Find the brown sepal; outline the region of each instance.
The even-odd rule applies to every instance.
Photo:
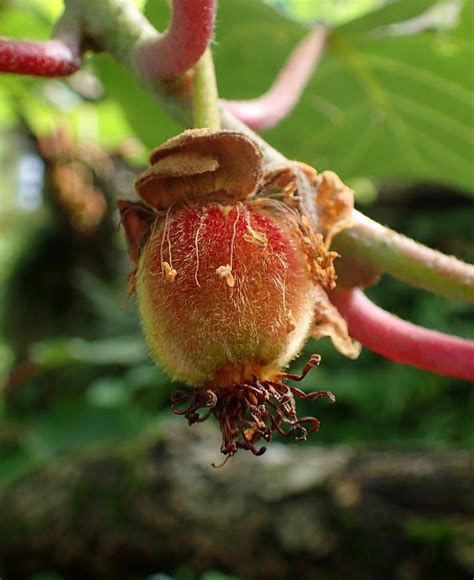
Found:
[[[139,259],[142,247],[147,240],[152,228],[152,226],[156,218],[156,214],[143,204],[141,203],[118,200],[118,206],[121,218],[121,223],[125,230],[127,238],[130,256],[135,266]]]
[[[354,205],[354,194],[333,171],[326,171],[319,173],[309,165],[298,162],[292,162],[286,165],[275,167],[266,173],[259,194],[263,196],[271,196],[280,195],[286,204],[297,209],[299,213],[308,219],[315,234],[321,233],[328,248],[331,244],[332,238],[338,233],[352,224],[351,217]]]
[[[299,228],[302,234],[303,243],[316,284],[317,300],[312,336],[316,339],[326,336],[330,337],[336,349],[349,358],[357,358],[361,348],[359,343],[350,338],[346,321],[329,299],[325,291],[335,288],[337,277],[333,262],[340,254],[329,250],[333,237],[338,233],[351,225],[351,216],[353,208],[353,191],[345,186],[335,173],[328,171],[319,174],[311,167],[305,164],[296,162],[271,169],[266,173],[259,195],[280,198],[288,206],[294,208],[299,216]]]
[[[352,225],[352,213],[354,206],[354,192],[344,184],[337,174],[331,171],[325,171],[317,175],[316,182],[316,203],[318,211],[318,224],[325,236],[327,244],[330,245],[332,239],[338,233]]]
[[[329,337],[337,351],[349,358],[354,359],[358,357],[361,351],[361,345],[350,337],[346,320],[337,309],[330,301],[326,293],[322,288],[317,287],[318,296],[318,300],[315,311],[315,318],[311,334],[314,339],[319,339],[322,337]]]
[[[197,200],[231,202],[244,199],[253,193],[257,188],[262,176],[262,154],[254,142],[242,133],[226,131],[213,132],[207,129],[190,129],[167,141],[152,152],[150,158],[150,167],[138,177],[135,184],[137,192],[146,203],[155,209],[163,210],[176,203]]]

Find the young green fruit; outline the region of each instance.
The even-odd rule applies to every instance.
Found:
[[[171,376],[195,389],[174,393],[173,410],[188,417],[190,424],[204,419],[197,412],[203,407],[219,419],[223,438],[221,452],[231,456],[241,447],[260,455],[265,449],[254,446],[261,438],[270,441],[272,429],[284,434],[295,433],[300,440],[319,427],[318,420],[308,417],[298,420],[294,395],[304,398],[333,397],[329,392],[307,394],[285,383],[286,379],[299,379],[320,360],[313,356],[301,377],[285,373],[280,370],[297,356],[309,336],[331,335],[338,348],[351,356],[358,350],[348,336],[344,321],[328,300],[323,288],[335,286],[334,253],[328,251],[328,240],[347,218],[347,203],[341,201],[341,183],[331,174],[322,177],[306,166],[284,167],[264,174],[260,152],[251,140],[239,133],[194,130],[186,132],[152,152],[150,168],[137,179],[137,191],[149,205],[127,202],[119,203],[135,269],[131,276],[131,288],[136,294],[144,332],[152,356]],[[319,211],[320,232],[315,232],[299,199],[305,186],[311,191]],[[316,185],[321,193],[317,204]]]

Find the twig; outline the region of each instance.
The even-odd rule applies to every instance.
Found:
[[[368,348],[395,362],[409,365],[442,375],[474,381],[474,342],[420,327],[401,319],[377,306],[367,298],[360,289],[335,290],[330,293],[330,299],[347,320],[350,335]]]
[[[212,38],[214,26],[216,6],[215,0],[173,0],[173,9],[171,23],[167,31],[158,37],[145,42],[139,47],[137,54],[137,62],[144,77],[153,80],[169,80],[179,76],[195,66],[204,53]]]
[[[447,297],[461,299],[470,302],[474,302],[474,266],[461,261],[453,256],[448,256],[425,246],[386,227],[374,221],[357,211],[353,212],[354,226],[340,233],[334,240],[334,247],[344,258],[349,260],[354,259],[358,262],[368,265],[375,273],[387,273],[407,283]]]

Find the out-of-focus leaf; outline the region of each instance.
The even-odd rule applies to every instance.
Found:
[[[452,32],[453,36],[457,39],[466,41],[471,46],[473,42],[474,26],[474,0],[462,0],[463,9],[463,13],[458,25]]]
[[[162,110],[156,100],[139,82],[134,76],[119,65],[109,55],[97,55],[94,59],[94,64],[107,92],[108,97],[120,105],[131,127],[135,132],[136,136],[150,149],[154,148],[161,142],[182,130],[180,126],[172,121],[168,115]]]
[[[13,125],[16,119],[15,111],[7,90],[6,91],[5,87],[0,86],[0,125],[3,129],[8,128]]]
[[[436,2],[427,0],[400,0],[333,30],[327,53],[308,85],[298,106],[289,117],[266,135],[270,142],[289,156],[304,160],[320,169],[333,169],[345,179],[361,177],[413,182],[432,181],[459,188],[468,193],[474,193],[474,173],[472,169],[474,138],[472,123],[474,111],[474,75],[470,74],[474,52],[474,39],[466,31],[474,17],[472,0],[464,1],[457,28],[440,30],[430,29],[407,35],[402,26],[387,27],[419,16]],[[220,5],[215,53],[221,96],[234,99],[254,97],[268,89],[291,50],[306,31],[302,25],[286,19],[271,8],[253,0],[228,0]]]
[[[49,38],[51,30],[51,24],[36,10],[32,10],[30,6],[26,9],[19,6],[5,10],[3,8],[0,20],[0,35],[29,40],[40,40]]]
[[[87,398],[89,402],[98,407],[113,408],[122,406],[130,401],[132,393],[127,384],[122,379],[111,377],[103,377],[95,381],[89,388],[87,392]]]
[[[33,0],[33,5],[35,9],[45,17],[49,18],[53,23],[61,15],[64,9],[64,0]],[[23,10],[30,9],[30,2],[26,0],[16,0],[16,4]]]
[[[402,1],[389,2],[379,10],[371,12],[352,21],[344,24],[339,28],[339,32],[354,35],[357,33],[370,33],[380,27],[402,22],[415,18],[429,9],[436,3],[435,0],[400,0]]]
[[[78,450],[89,445],[118,441],[122,441],[137,435],[144,430],[144,415],[131,409],[127,411],[124,407],[115,408],[99,407],[82,400],[71,400],[54,408],[30,423],[30,427],[27,446],[35,456],[45,458],[67,451]]]
[[[29,473],[37,464],[35,457],[28,450],[20,449],[10,457],[2,457],[2,461],[0,463],[0,488],[1,488],[10,484],[27,473]]]
[[[78,363],[89,365],[128,365],[147,360],[146,349],[140,336],[135,335],[130,337],[121,336],[101,341],[90,342],[80,338],[58,338],[36,344],[32,350],[31,359],[34,364],[43,369],[52,369],[71,364]]]
[[[317,21],[326,23],[330,25],[338,23],[346,22],[374,9],[387,0],[348,0],[341,2],[313,2],[306,0],[265,0],[267,4],[271,5],[282,12],[286,11],[291,17],[309,22]]]

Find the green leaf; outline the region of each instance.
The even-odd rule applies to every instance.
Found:
[[[11,8],[7,10],[2,9],[2,13],[0,21],[0,35],[25,40],[44,40],[48,38],[51,32],[51,26],[46,19],[30,6],[29,9],[21,8]]]
[[[474,193],[474,173],[472,169],[474,138],[472,123],[474,111],[474,75],[469,74],[474,56],[473,38],[466,33],[472,19],[472,0],[468,0],[458,16],[459,22],[455,28],[439,30],[432,24],[429,29],[415,32],[397,24],[417,17],[436,3],[426,0],[400,0],[335,29],[332,33],[327,53],[310,81],[296,109],[278,126],[267,133],[266,139],[288,156],[308,162],[319,170],[333,169],[345,180],[361,178],[407,182],[433,181],[470,193]],[[220,5],[215,52],[218,81],[222,97],[232,99],[256,97],[268,89],[291,51],[307,31],[302,25],[288,19],[271,8],[253,0],[228,0]]]
[[[253,0],[227,0],[219,5],[214,52],[218,86],[222,97],[231,99],[252,98],[266,91],[275,78],[290,52],[307,30],[300,24],[284,17],[273,9],[259,1]]]
[[[403,22],[417,17],[436,4],[436,0],[403,0],[401,1],[389,2],[384,6],[378,10],[370,13],[343,25],[339,29],[340,32],[353,35],[357,33],[365,33],[370,32],[379,27]]]
[[[19,478],[31,472],[38,464],[37,460],[32,452],[21,448],[9,457],[2,456],[2,460],[0,463],[0,489],[7,486]]]
[[[87,446],[91,445],[122,441],[133,437],[142,432],[146,427],[143,414],[131,409],[125,409],[121,407],[99,407],[79,399],[69,401],[59,405],[31,422],[28,434],[27,449],[31,454],[40,459],[46,459],[52,456],[68,451],[78,450]]]
[[[94,342],[90,342],[80,338],[57,338],[34,344],[31,353],[31,360],[42,369],[54,369],[73,364],[100,365],[129,365],[147,360],[146,349],[141,338],[135,336],[119,336]]]
[[[136,136],[142,141],[145,146],[151,149],[170,137],[182,131],[182,127],[172,121],[168,115],[163,111],[155,98],[140,83],[134,76],[118,64],[109,56],[105,54],[94,56],[94,66],[104,85],[109,99],[120,106]]]
[[[351,20],[374,9],[382,4],[386,0],[351,0],[340,2],[308,2],[308,0],[265,0],[267,4],[274,5],[276,9],[287,10],[291,17],[308,22],[322,22],[330,26]]]
[[[473,40],[474,26],[474,0],[464,0],[463,3],[461,17],[458,25],[453,32],[456,38],[460,39],[472,44]]]

